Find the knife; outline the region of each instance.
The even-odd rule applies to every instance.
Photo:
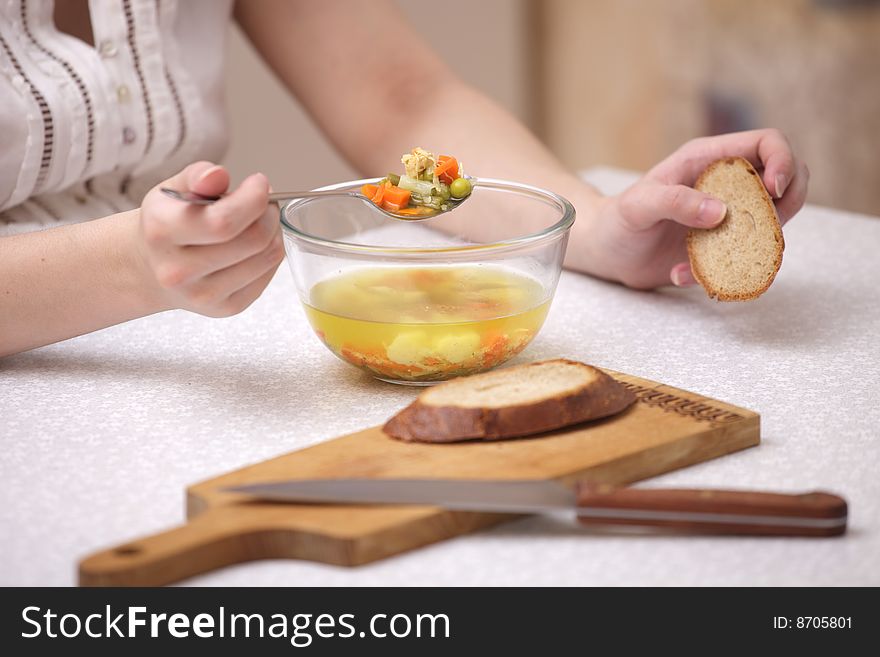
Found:
[[[457,511],[525,514],[567,511],[574,513],[581,524],[590,525],[630,525],[667,528],[694,532],[755,535],[834,536],[845,533],[847,524],[847,502],[839,496],[819,491],[800,494],[712,489],[656,489],[621,487],[579,481],[572,489],[552,480],[455,480],[433,479],[312,479],[259,483],[222,489],[270,502],[360,505],[426,505]]]

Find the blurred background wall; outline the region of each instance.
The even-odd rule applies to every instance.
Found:
[[[232,143],[226,159],[234,178],[239,179],[254,171],[266,172],[276,189],[303,189],[353,178],[355,174],[318,132],[302,109],[267,69],[239,30],[234,27],[230,45],[227,87]],[[492,97],[521,119],[533,126],[530,107],[533,93],[528,81],[533,49],[530,45],[531,26],[529,0],[443,0],[443,12],[437,11],[437,3],[424,0],[396,0],[414,27],[444,58],[460,76]],[[468,29],[461,29],[461,16],[467,16]]]
[[[812,170],[810,202],[880,215],[880,0],[446,0],[440,14],[429,0],[397,0],[418,31],[443,54],[458,73],[525,121],[569,167],[580,169],[602,164],[644,171],[691,137],[766,126],[781,127]],[[304,188],[341,180],[354,175],[267,70],[236,29],[232,38],[228,83],[233,142],[227,160],[237,179],[256,169],[267,173],[276,188]],[[462,29],[455,16],[468,15],[468,29]],[[448,34],[455,34],[454,48],[449,47]]]

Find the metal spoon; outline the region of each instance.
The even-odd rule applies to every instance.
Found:
[[[375,204],[367,197],[357,190],[325,190],[321,191],[309,191],[275,192],[268,194],[269,202],[277,202],[295,199],[315,198],[333,196],[347,196],[359,199],[367,203],[374,209],[396,220],[409,221],[422,221],[453,210],[470,196],[458,199],[452,198],[445,202],[448,206],[446,210],[434,210],[426,208],[430,213],[415,215],[400,214],[386,210]],[[224,196],[206,196],[190,191],[182,192],[169,188],[163,187],[159,190],[168,196],[177,200],[196,205],[209,205],[221,199]],[[476,183],[475,179],[468,177],[472,184]]]

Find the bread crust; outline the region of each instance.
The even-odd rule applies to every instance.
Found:
[[[539,366],[551,363],[568,363],[593,370],[596,379],[568,393],[561,394],[534,402],[493,408],[469,408],[451,405],[441,406],[423,403],[419,398],[387,421],[382,429],[386,434],[399,440],[442,443],[479,439],[488,441],[532,435],[591,420],[606,417],[623,411],[635,401],[635,395],[609,375],[591,366],[564,358],[533,363],[503,370],[507,374],[516,369]],[[491,377],[493,372],[470,377]]]
[[[772,283],[781,266],[784,248],[784,238],[774,203],[761,180],[760,176],[748,160],[741,157],[728,157],[716,161],[707,166],[698,178],[694,186],[698,191],[704,191],[708,180],[721,166],[738,165],[754,176],[757,183],[753,189],[748,191],[755,194],[768,213],[774,220],[773,230],[776,243],[773,262],[763,283],[758,286],[738,291],[724,290],[714,287],[709,279],[708,272],[703,268],[698,246],[696,242],[698,234],[707,233],[706,229],[691,229],[687,235],[687,248],[691,269],[695,279],[705,290],[710,297],[720,301],[745,301],[755,299],[766,291]],[[728,199],[721,198],[726,204]],[[717,229],[708,229],[709,232]]]

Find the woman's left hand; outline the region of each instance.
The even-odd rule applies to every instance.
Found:
[[[688,260],[685,238],[690,227],[705,228],[715,226],[723,219],[726,209],[721,201],[692,188],[701,172],[712,162],[725,157],[740,156],[750,161],[759,173],[776,206],[781,223],[788,221],[803,205],[806,196],[809,171],[804,163],[797,161],[785,136],[776,129],[764,129],[695,139],[685,144],[653,168],[641,179],[621,194],[601,199],[593,222],[584,228],[585,267],[590,273],[621,282],[633,288],[648,289],[670,284],[682,286],[694,284]]]

